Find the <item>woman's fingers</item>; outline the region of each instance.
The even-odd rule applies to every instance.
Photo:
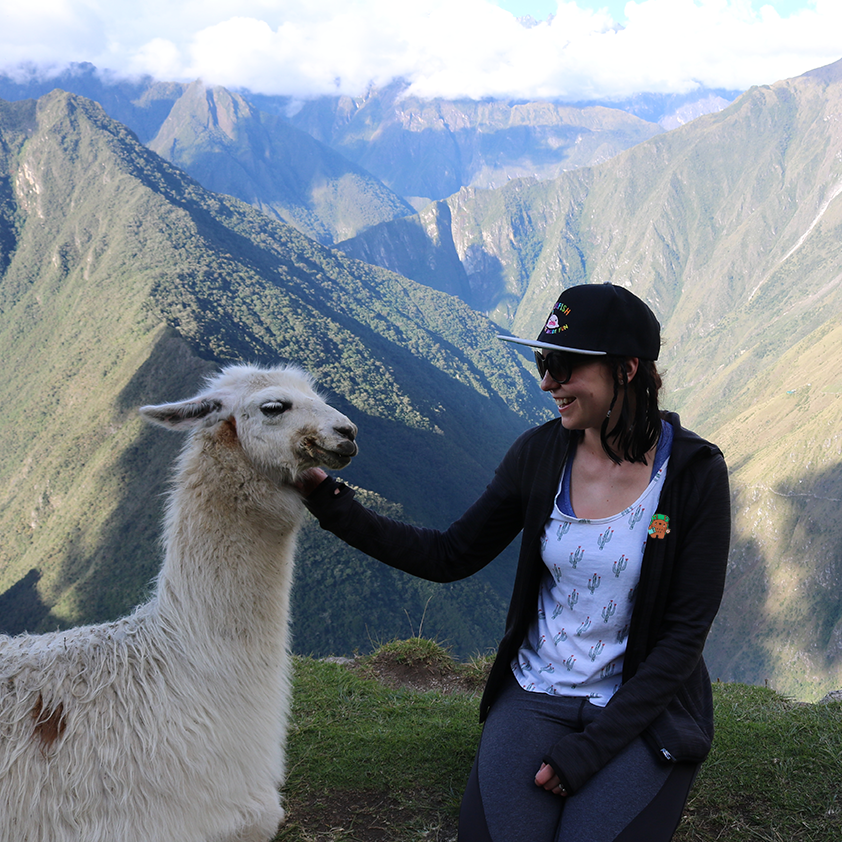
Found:
[[[566,796],[566,791],[552,767],[543,762],[535,777],[535,784],[549,791],[559,795]]]

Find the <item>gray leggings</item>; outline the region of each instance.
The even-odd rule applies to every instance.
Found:
[[[523,690],[513,678],[493,705],[485,724],[471,777],[462,801],[458,842],[657,842],[668,842],[675,832],[699,765],[695,764],[671,764],[663,761],[638,737],[573,795],[564,799],[537,786],[533,781],[547,750],[565,733],[582,730],[601,710],[584,699],[555,697]]]

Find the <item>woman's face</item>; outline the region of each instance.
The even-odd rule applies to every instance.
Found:
[[[550,376],[549,372],[545,373],[540,385],[541,389],[549,393],[556,403],[564,426],[570,430],[599,430],[611,406],[614,392],[614,384],[609,367],[605,361],[585,358],[583,362],[573,368],[568,382],[560,384]],[[623,398],[622,389],[611,414],[618,413]],[[634,376],[634,371],[629,370],[629,380]]]

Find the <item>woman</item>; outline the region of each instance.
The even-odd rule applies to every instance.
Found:
[[[574,286],[562,292],[537,340],[499,337],[534,348],[542,389],[555,400],[560,417],[522,435],[511,447],[479,501],[445,531],[422,529],[385,519],[355,503],[351,490],[318,472],[302,491],[322,527],[383,562],[422,578],[443,582],[468,577],[487,564],[522,531],[519,561],[504,635],[481,701],[482,736],[460,814],[459,842],[665,842],[673,837],[696,772],[709,750],[713,734],[712,693],[701,650],[720,603],[731,528],[727,469],[720,450],[682,427],[677,416],[658,409],[660,325],[646,304],[623,287],[606,284]]]

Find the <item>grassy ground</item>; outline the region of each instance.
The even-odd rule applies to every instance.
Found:
[[[296,662],[295,702],[289,745],[289,770],[285,798],[288,820],[275,842],[447,842],[455,839],[458,806],[479,735],[477,690],[481,686],[485,663],[457,664],[442,649],[426,640],[415,639],[388,645],[350,665],[301,659]],[[838,842],[842,837],[842,704],[804,705],[786,700],[768,689],[734,684],[715,684],[717,740],[691,795],[674,842]]]

